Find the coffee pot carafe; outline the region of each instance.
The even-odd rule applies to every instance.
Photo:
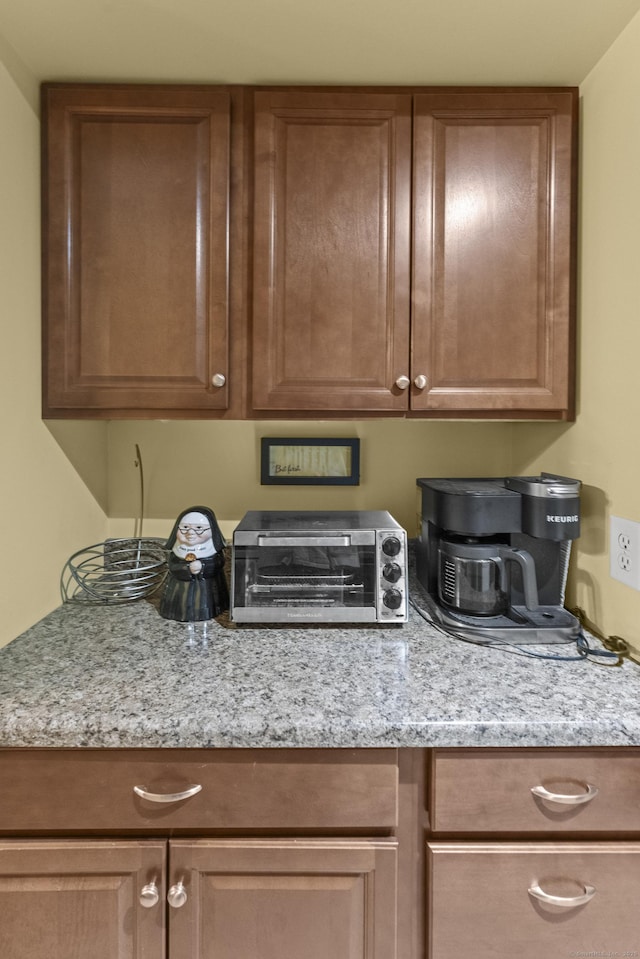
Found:
[[[528,551],[500,543],[463,538],[458,540],[442,539],[439,548],[438,590],[439,599],[448,606],[463,613],[482,616],[495,616],[506,612],[511,604],[511,564],[517,564],[521,570],[525,604],[528,610],[538,609],[538,592],[534,559]]]

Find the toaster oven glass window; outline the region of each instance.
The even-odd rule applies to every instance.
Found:
[[[235,565],[234,599],[237,606],[252,607],[270,606],[299,607],[375,607],[376,601],[375,567],[376,563],[375,549],[370,546],[307,544],[279,546],[246,546],[237,550]]]

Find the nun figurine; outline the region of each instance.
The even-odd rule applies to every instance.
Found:
[[[168,561],[168,573],[159,607],[160,615],[166,619],[182,622],[196,622],[210,620],[229,609],[229,594],[224,569],[224,552],[225,542],[219,528],[213,511],[206,507],[194,506],[184,511],[177,519],[164,548],[170,551]]]

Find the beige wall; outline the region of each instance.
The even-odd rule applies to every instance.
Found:
[[[0,211],[0,322],[3,348],[0,352],[0,435],[2,439],[2,468],[0,472],[0,502],[2,506],[3,547],[0,553],[0,647],[59,604],[59,576],[69,553],[102,538],[106,528],[106,516],[40,418],[40,288],[39,119],[0,60]],[[106,443],[95,445],[106,466]]]
[[[545,467],[579,477],[586,483],[584,502],[586,516],[574,573],[574,595],[587,612],[606,632],[622,635],[640,649],[640,593],[609,577],[608,526],[610,513],[640,522],[640,122],[640,18],[638,14],[582,85],[581,217],[579,375],[579,414],[576,424],[566,432],[531,425],[516,434],[513,459],[521,470]]]
[[[0,318],[8,348],[1,356],[3,402],[1,416],[5,467],[0,478],[0,492],[11,549],[3,549],[0,645],[58,603],[58,580],[62,564],[72,551],[110,534],[131,533],[139,502],[138,472],[134,464],[135,443],[142,449],[146,483],[146,533],[163,536],[182,506],[200,502],[212,506],[223,520],[237,520],[247,508],[388,508],[414,533],[416,507],[415,478],[424,475],[555,470],[584,480],[584,530],[575,559],[570,593],[606,631],[620,633],[640,647],[640,593],[609,579],[607,520],[610,512],[640,521],[640,449],[635,439],[640,403],[636,387],[640,339],[640,276],[637,229],[640,218],[640,102],[640,17],[636,17],[583,84],[583,117],[579,369],[579,414],[576,424],[497,424],[377,420],[352,423],[170,423],[50,424],[51,432],[41,423],[39,408],[39,293],[38,120],[24,95],[0,64],[0,120],[3,136],[0,170],[3,218],[0,222]],[[360,487],[296,490],[259,485],[259,437],[278,435],[353,435],[362,438],[362,482]],[[36,559],[21,560],[19,550],[37,541],[41,545]]]
[[[131,531],[131,523],[114,525],[114,518],[135,516],[139,505],[139,478],[134,464],[136,442],[140,447],[144,464],[146,516],[152,519],[164,518],[167,535],[179,510],[194,504],[211,506],[221,520],[239,520],[248,509],[388,509],[414,536],[416,532],[416,478],[420,476],[463,475],[470,471],[500,475],[511,470],[513,423],[473,423],[409,421],[385,419],[351,423],[159,422],[111,422],[109,432],[109,510],[111,531]],[[359,437],[361,441],[361,484],[355,487],[292,487],[260,485],[260,438],[264,436],[310,437],[315,436]]]

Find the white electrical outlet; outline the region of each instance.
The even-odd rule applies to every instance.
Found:
[[[640,523],[614,516],[610,517],[610,573],[611,577],[630,586],[636,590],[640,590]]]

